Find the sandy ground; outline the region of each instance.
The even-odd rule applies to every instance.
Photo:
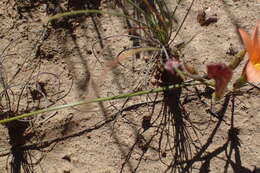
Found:
[[[126,24],[123,18],[107,15],[90,16],[86,15],[71,19],[60,19],[54,23],[47,26],[42,23],[46,17],[60,12],[86,8],[85,0],[77,2],[64,0],[56,1],[36,1],[0,0],[0,30],[1,74],[9,87],[10,105],[5,105],[7,101],[2,93],[1,98],[1,116],[5,117],[12,113],[19,114],[41,108],[68,103],[86,98],[101,97],[151,88],[149,84],[148,67],[144,58],[129,58],[123,64],[112,70],[105,71],[105,64],[123,50],[132,46],[132,42],[127,36]],[[12,127],[0,126],[0,172],[23,172],[74,173],[99,173],[132,172],[148,173],[171,172],[173,167],[168,167],[177,153],[170,147],[174,142],[176,133],[171,125],[167,125],[160,136],[156,130],[163,110],[162,95],[149,94],[132,98],[128,100],[124,99],[66,109],[55,112],[45,113],[31,119],[23,120],[24,125]],[[226,111],[215,135],[200,161],[194,161],[192,172],[210,172],[214,173],[225,172],[260,172],[260,140],[260,103],[259,90],[248,86],[232,100],[232,98],[215,102],[201,93],[199,98],[194,87],[183,90],[180,102],[185,114],[195,127],[187,122],[186,130],[190,135],[183,143],[188,158],[192,159],[207,142],[220,120],[212,115],[226,106]],[[243,47],[237,33],[235,24],[251,33],[257,19],[260,19],[260,4],[255,0],[236,0],[221,1],[201,0],[195,2],[182,29],[173,45],[186,41],[197,35],[185,48],[183,52],[186,61],[195,64],[201,73],[206,73],[206,64],[217,62],[229,62],[232,57],[229,53],[231,49],[239,52]],[[209,6],[212,13],[217,15],[217,22],[203,27],[197,22],[198,11]],[[89,8],[98,8],[104,10],[115,10],[113,3],[108,1],[90,1]],[[177,21],[181,22],[192,1],[188,0],[182,2],[176,14]],[[144,131],[142,124],[146,116],[151,116],[155,127]],[[20,133],[26,140],[14,141],[10,133],[16,134]],[[235,71],[235,80],[239,75],[246,61]],[[175,1],[169,1],[169,8],[174,8]],[[234,128],[230,133],[232,114]],[[1,92],[4,87],[1,81]],[[238,143],[230,142],[231,138]],[[197,88],[202,92],[205,88]],[[240,130],[236,136],[236,128]],[[102,42],[98,41],[102,37]]]

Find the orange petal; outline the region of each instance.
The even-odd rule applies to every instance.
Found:
[[[249,56],[249,61],[250,61],[254,64],[260,63],[260,41],[258,37],[258,26],[260,22],[257,22],[257,24],[254,30],[253,37],[252,41],[249,36],[244,30],[240,29],[239,30],[241,36],[244,44]]]
[[[249,61],[246,66],[245,71],[246,77],[248,82],[255,83],[260,83],[260,70],[256,68],[254,64],[251,64],[253,63]]]
[[[259,63],[260,61],[260,44],[259,40],[260,42],[258,35],[258,28],[259,22],[258,22],[254,30],[253,37],[253,49],[254,47],[252,54],[253,54],[252,57],[252,62],[255,63]]]
[[[243,42],[247,52],[248,52],[249,56],[250,58],[253,51],[253,43],[249,36],[243,29],[239,29],[240,34],[242,38]]]

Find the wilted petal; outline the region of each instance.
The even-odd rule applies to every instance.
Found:
[[[207,69],[208,77],[215,80],[216,84],[215,89],[215,94],[216,98],[219,98],[223,97],[224,94],[228,84],[232,77],[233,72],[232,71],[227,65],[223,64],[209,64],[211,65],[207,65]]]

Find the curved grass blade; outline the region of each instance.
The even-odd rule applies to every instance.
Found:
[[[135,22],[143,25],[146,26],[146,24],[140,21],[136,20],[133,18],[129,16],[127,16],[121,13],[113,12],[109,11],[95,10],[77,10],[75,11],[66,12],[62,13],[59,13],[55,15],[48,18],[47,18],[46,22],[51,22],[55,20],[59,19],[63,17],[75,16],[77,15],[89,13],[102,14],[107,14],[120,17],[124,17],[129,19]]]

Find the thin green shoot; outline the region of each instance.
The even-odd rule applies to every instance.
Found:
[[[1,120],[0,119],[0,124],[6,123],[17,120],[33,116],[35,116],[38,114],[52,111],[56,111],[68,108],[85,104],[95,103],[107,101],[116,100],[120,99],[133,97],[135,96],[139,96],[147,94],[157,93],[166,91],[170,90],[184,87],[198,85],[202,85],[199,83],[193,83],[189,82],[189,83],[178,84],[165,87],[163,87],[147,90],[130,93],[126,93],[114,96],[104,97],[100,98],[96,98],[89,100],[84,100],[58,106],[51,107],[44,109],[38,110],[33,112],[27,113],[9,118]]]

